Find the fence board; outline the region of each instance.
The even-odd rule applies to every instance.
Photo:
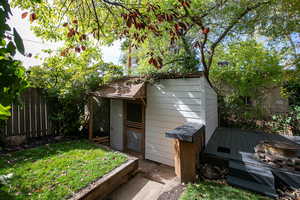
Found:
[[[30,116],[31,116],[30,111],[30,100],[28,94],[27,95],[25,99],[24,97],[24,104],[25,110],[26,120],[24,124],[25,124],[25,128],[26,132],[25,135],[29,137],[30,135],[31,128],[30,123],[30,119],[31,121]]]
[[[0,130],[0,136],[8,136],[23,135],[29,137],[36,137],[50,135],[55,133],[55,130],[51,130],[51,122],[49,119],[49,107],[45,99],[42,95],[40,89],[29,88],[24,91],[22,95],[21,94],[22,105],[12,105],[11,112],[12,116],[7,120],[5,127]]]
[[[40,94],[39,96],[36,92],[36,106],[35,104],[36,108],[36,134],[38,137],[41,136],[41,117],[40,102],[41,104],[40,99]]]
[[[24,105],[22,106],[20,106],[19,114],[20,118],[19,117],[20,121],[20,135],[23,135],[25,132],[24,126],[25,122],[24,113]]]

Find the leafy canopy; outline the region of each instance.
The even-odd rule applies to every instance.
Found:
[[[249,40],[230,44],[227,48],[219,48],[211,70],[211,77],[214,84],[223,94],[228,92],[228,86],[237,98],[241,96],[257,98],[262,94],[264,90],[279,84],[283,79],[283,75],[282,66],[279,65],[279,56],[275,53],[265,48],[262,44],[258,43],[254,40]]]
[[[198,63],[192,59],[194,50],[198,52],[198,60],[208,79],[216,47],[220,44],[225,44],[232,39],[239,39],[245,34],[259,34],[264,35],[274,40],[278,38],[283,40],[282,33],[289,34],[297,33],[299,29],[299,5],[297,1],[287,0],[243,0],[239,1],[231,0],[200,0],[196,1],[184,0],[168,0],[164,1],[156,0],[78,0],[61,0],[34,2],[30,0],[13,0],[15,6],[19,6],[31,13],[30,18],[34,25],[34,30],[38,36],[51,40],[61,40],[76,46],[86,39],[93,37],[106,44],[121,38],[129,39],[133,47],[143,50],[144,59],[140,59],[141,64],[154,66],[156,68],[161,68],[171,63],[177,62],[181,65],[188,62],[188,68],[195,69]],[[153,41],[164,41],[158,46],[154,46]],[[173,51],[174,47],[180,47],[179,52]],[[157,51],[161,44],[163,50]],[[189,44],[186,49],[184,43]],[[181,50],[186,51],[183,56]],[[176,59],[170,59],[173,55]],[[172,67],[178,67],[175,63]]]
[[[84,107],[87,103],[89,96],[89,92],[94,91],[100,86],[115,77],[122,75],[122,68],[119,67],[112,64],[104,63],[101,58],[101,53],[98,48],[91,44],[87,44],[87,49],[81,53],[73,52],[69,52],[67,56],[61,56],[59,52],[46,59],[43,65],[32,67],[30,70],[29,80],[32,87],[43,88],[47,97],[48,102],[51,108],[50,111],[50,119],[56,124],[56,128],[60,133],[67,134],[74,134],[84,127],[86,122],[84,116]]]

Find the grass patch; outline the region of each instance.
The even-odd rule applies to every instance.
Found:
[[[0,199],[14,199],[18,200],[33,199],[42,199],[61,200],[69,197],[77,191],[106,174],[123,163],[127,160],[126,156],[115,152],[112,152],[102,149],[86,140],[79,140],[47,145],[31,149],[16,152],[12,154],[5,155],[0,158],[0,175],[13,173],[13,178],[5,185],[0,185]]]
[[[239,189],[226,185],[208,181],[203,181],[203,182],[195,184],[189,184],[186,189],[185,191],[180,198],[180,200],[268,200],[268,198],[266,197],[243,190]]]

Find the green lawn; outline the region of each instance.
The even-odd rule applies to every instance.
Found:
[[[195,184],[189,184],[184,192],[181,197],[180,200],[267,200],[268,198],[249,192],[226,185],[216,183],[208,181],[203,181],[203,182]]]
[[[8,185],[4,185],[0,186],[0,199],[14,199],[18,200],[29,199],[43,199],[60,200],[71,196],[73,193],[86,186],[93,181],[101,177],[127,160],[126,156],[115,152],[111,152],[100,148],[95,145],[90,143],[86,140],[80,140],[78,141],[72,141],[42,146],[17,152],[0,158],[0,175],[3,175],[13,173],[13,176]]]

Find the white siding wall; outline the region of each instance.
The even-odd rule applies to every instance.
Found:
[[[171,79],[163,80],[153,85],[147,83],[147,103],[146,110],[145,153],[146,159],[156,161],[167,165],[174,166],[173,151],[173,140],[165,137],[165,133],[167,130],[171,130],[187,122],[196,122],[205,124],[205,89],[204,78],[189,78],[187,79]]]
[[[123,100],[119,100],[111,99],[110,114],[110,144],[112,148],[118,150],[122,151],[123,149],[123,116]]]
[[[215,130],[218,126],[218,113],[217,96],[216,92],[213,90],[209,84],[206,79],[204,79],[205,91],[205,116],[206,126],[205,130],[206,132],[206,145],[210,138],[213,134]]]

